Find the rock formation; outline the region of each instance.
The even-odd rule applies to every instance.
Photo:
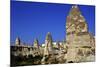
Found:
[[[88,26],[86,21],[84,17],[79,9],[77,5],[73,5],[71,9],[68,16],[67,15],[66,24],[66,37],[64,38],[66,38],[63,42],[59,41],[61,42],[53,42],[52,37],[49,31],[46,36],[45,43],[41,46],[39,46],[39,43],[37,39],[34,40],[33,46],[28,46],[23,43],[22,44],[20,40],[17,36],[15,43],[15,46],[11,46],[11,54],[13,57],[14,58],[18,57],[18,59],[21,55],[22,62],[26,59],[24,58],[28,59],[26,61],[29,59],[30,60],[32,60],[32,64],[48,64],[65,63],[82,62],[86,62],[95,61],[95,37],[89,32],[88,31]]]
[[[91,54],[91,49],[93,45],[94,44],[90,42],[92,41],[93,43],[93,38],[94,38],[92,34],[92,37],[88,31],[88,27],[85,19],[82,15],[77,5],[76,5],[72,6],[72,7],[70,11],[68,16],[67,17],[66,28],[66,32],[67,36],[66,34],[66,39],[68,46],[68,52],[65,57],[66,57],[67,61],[70,62],[80,62],[84,56],[86,59],[86,54],[89,53]],[[82,54],[77,54],[80,53]],[[81,55],[83,56],[80,56]]]
[[[15,45],[18,46],[21,44],[20,39],[18,36],[15,41]]]
[[[37,39],[36,40],[35,38],[33,47],[39,49],[39,43]]]
[[[61,49],[59,41],[56,43],[56,48]]]
[[[52,37],[49,31],[46,36],[45,45],[44,51],[44,55],[48,55],[53,53],[53,46],[52,41]]]

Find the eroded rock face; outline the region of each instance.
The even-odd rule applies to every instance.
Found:
[[[66,39],[68,46],[68,52],[65,56],[65,57],[68,63],[69,62],[79,62],[84,61],[82,60],[87,61],[86,59],[84,60],[84,58],[91,57],[89,56],[93,55],[92,47],[95,47],[92,45],[95,45],[94,38],[94,36],[89,34],[91,33],[88,32],[88,27],[85,19],[82,15],[78,7],[79,6],[74,5],[74,7],[73,5],[70,11],[68,16],[67,17],[66,28],[66,32],[67,36],[66,34]]]
[[[51,32],[48,32],[46,37],[44,50],[44,55],[48,55],[53,53],[53,46],[52,41],[52,37],[50,33]]]
[[[70,11],[68,16],[67,17],[66,29],[67,35],[73,33],[86,32],[88,31],[87,23],[86,23],[85,19],[82,15],[78,7],[78,6],[75,5],[74,7],[73,5]]]
[[[44,46],[43,47],[39,46],[39,43],[37,39],[34,40],[34,42],[33,46],[29,46],[21,45],[20,39],[18,38],[16,38],[15,45],[17,46],[13,46],[11,47],[12,49],[11,54],[15,56],[18,56],[18,58],[21,54],[22,58],[25,57],[31,59],[33,64],[50,64],[65,63],[84,62],[95,61],[95,39],[93,35],[88,32],[88,27],[85,19],[82,15],[78,7],[79,6],[74,5],[71,9],[68,16],[67,15],[66,28],[66,40],[65,40],[62,42],[55,42],[56,44],[55,48],[54,46],[52,42],[53,42],[52,37],[49,31],[48,33],[47,33]],[[34,63],[33,61],[34,59]]]

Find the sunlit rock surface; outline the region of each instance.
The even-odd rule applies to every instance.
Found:
[[[79,9],[80,8],[76,5],[73,5],[69,13],[69,14],[66,19],[66,39],[63,41],[61,41],[53,42],[52,35],[50,32],[48,32],[45,39],[45,43],[43,44],[39,44],[39,43],[38,39],[35,39],[33,44],[32,45],[34,46],[29,46],[27,43],[27,45],[21,42],[21,39],[18,37],[17,37],[15,42],[15,46],[11,46],[11,63],[13,66],[24,65],[29,65],[46,64],[50,64],[67,63],[72,63],[87,62],[91,62],[95,61],[95,38],[88,30],[88,26],[86,20]]]

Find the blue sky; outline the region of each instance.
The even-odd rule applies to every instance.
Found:
[[[36,2],[31,2],[15,1],[11,1],[11,42],[14,42],[17,36],[19,36],[22,41],[23,42],[32,44],[35,38],[37,38],[38,39],[40,43],[44,43],[44,42],[47,32],[51,32],[51,34],[54,42],[55,41],[60,41],[64,40],[66,35],[65,28],[66,21],[66,17],[68,14],[72,5],[68,4],[56,4]],[[78,5],[83,16],[85,17],[89,27],[89,32],[93,33],[95,36],[95,8],[94,6]]]

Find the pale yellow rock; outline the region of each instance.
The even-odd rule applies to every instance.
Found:
[[[93,54],[91,48],[95,46],[92,45],[95,45],[95,40],[92,34],[91,36],[90,33],[88,31],[88,27],[85,19],[82,15],[78,7],[79,6],[74,5],[76,6],[72,6],[72,7],[69,13],[70,13],[68,17],[67,15],[66,28],[66,35],[67,33],[66,37],[66,41],[68,45],[66,46],[68,46],[67,55],[66,53],[64,58],[66,59],[66,62],[82,62],[83,60],[86,61],[88,60],[84,58],[86,58],[92,55]]]
[[[19,37],[17,37],[15,43],[16,46],[19,46],[20,45],[20,41]]]
[[[53,53],[53,46],[52,41],[52,37],[50,33],[51,32],[48,32],[46,37],[44,50],[44,55],[54,54]]]
[[[36,40],[35,38],[33,47],[39,49],[39,44],[37,38]]]

